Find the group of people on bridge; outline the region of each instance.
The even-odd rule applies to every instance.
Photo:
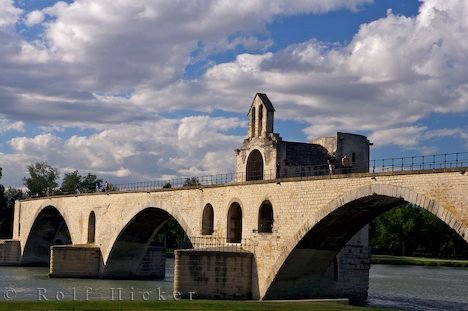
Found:
[[[339,166],[341,172],[345,174],[349,173],[351,170],[351,163],[347,154],[345,154],[341,159],[341,166]],[[337,161],[334,153],[328,157],[327,161],[329,170],[329,174],[330,176],[335,174],[336,173]]]

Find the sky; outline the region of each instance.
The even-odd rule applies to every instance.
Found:
[[[63,173],[78,169],[82,175],[90,172],[114,183],[168,179],[176,177],[207,175],[234,171],[234,151],[247,135],[247,111],[256,92],[266,92],[276,109],[274,130],[286,140],[306,141],[323,136],[333,136],[338,131],[367,135],[373,144],[371,155],[374,159],[413,155],[468,151],[468,2],[464,0],[295,0],[171,0],[93,0],[60,1],[44,0],[0,0],[0,165],[3,169],[2,184],[22,188],[22,178],[27,175],[27,165],[40,161],[46,161]]]

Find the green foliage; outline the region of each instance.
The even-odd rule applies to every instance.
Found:
[[[168,182],[164,184],[162,188],[172,188],[172,186],[170,182]]]
[[[180,225],[175,219],[176,218],[171,217],[167,223],[161,229],[158,234],[156,238],[158,240],[165,240],[167,248],[175,248],[173,249],[184,247],[188,240],[187,236],[186,236],[185,232]]]
[[[96,184],[97,182],[101,183],[102,181],[101,179],[97,179],[96,175],[88,173],[88,176],[80,176],[78,170],[65,174],[62,182],[61,191],[68,193],[76,192],[78,190],[81,192],[94,192],[96,188]]]
[[[15,200],[23,199],[25,196],[22,190],[11,188],[11,187],[6,190],[4,186],[0,184],[0,238],[11,238],[12,236],[13,223],[14,209]],[[2,176],[2,168],[0,168],[0,179]]]
[[[451,257],[468,258],[468,248],[465,241],[453,230],[434,215],[427,211],[413,205],[404,205],[388,212],[376,218],[370,225],[370,246],[374,249],[374,253],[398,255],[442,257]]]
[[[33,195],[36,194],[45,194],[47,191],[47,189],[53,190],[57,188],[57,179],[59,175],[58,169],[51,166],[45,162],[38,162],[34,164],[27,167],[30,177],[23,179],[24,184],[28,189],[29,194]]]
[[[61,189],[63,192],[70,193],[75,191],[81,188],[81,182],[82,176],[78,174],[78,170],[76,170],[70,173],[65,173],[62,183]]]
[[[93,174],[89,173],[87,175],[82,177],[81,182],[81,188],[83,192],[94,192],[96,188],[96,184],[98,183],[102,183],[102,180],[97,178],[97,176]]]
[[[13,219],[14,213],[14,206],[16,200],[24,199],[25,195],[21,189],[8,188],[5,192],[5,188],[0,184],[0,238],[11,238],[12,236]]]
[[[187,178],[184,182],[183,187],[188,187],[197,186],[201,185],[201,184],[198,179],[199,178],[193,177],[191,178]]]

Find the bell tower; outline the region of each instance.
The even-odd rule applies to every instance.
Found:
[[[274,122],[274,114],[275,110],[272,104],[265,93],[257,93],[255,96],[248,113],[249,126],[248,131],[248,136],[249,140],[261,138],[265,139],[271,135],[269,134],[273,134]]]

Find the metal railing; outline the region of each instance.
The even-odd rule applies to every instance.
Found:
[[[208,236],[190,236],[186,243],[182,244],[179,249],[209,249],[218,251],[229,252],[237,252],[242,251],[252,246],[252,240],[248,238],[230,239],[226,237]],[[236,243],[231,241],[236,240]]]
[[[269,170],[251,170],[246,174],[245,172],[233,173],[235,172],[221,174],[193,177],[186,177],[167,180],[162,180],[139,182],[120,184],[110,184],[109,190],[102,192],[117,192],[150,191],[167,188],[173,188],[196,187],[220,185],[235,184],[265,180],[269,180],[293,178],[306,178],[316,176],[337,175],[345,177],[349,174],[356,173],[376,173],[423,171],[441,169],[451,169],[468,167],[468,152],[460,153],[449,153],[429,155],[380,159],[373,160],[362,162],[354,162],[348,167],[343,167],[338,158],[331,171],[328,163],[314,165],[292,166],[279,167]],[[81,194],[79,193],[61,193],[48,193],[52,195]],[[46,194],[36,195],[36,197],[47,196]]]

